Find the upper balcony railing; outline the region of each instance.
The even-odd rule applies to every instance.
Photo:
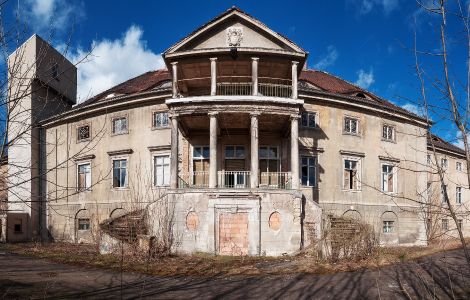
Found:
[[[253,87],[251,83],[241,82],[221,82],[217,84],[217,89],[216,94],[226,96],[230,95],[237,96],[248,96],[253,95]],[[292,98],[292,86],[283,84],[263,83],[258,83],[258,92],[257,96],[279,97],[286,98]]]

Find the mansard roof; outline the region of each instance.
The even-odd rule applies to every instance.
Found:
[[[234,6],[192,32],[169,48],[164,53],[164,58],[176,52],[181,52],[189,49],[194,50],[193,47],[198,44],[207,39],[213,37],[215,33],[223,31],[225,34],[225,30],[230,26],[239,22],[252,26],[256,33],[256,38],[252,38],[250,42],[246,43],[248,48],[256,48],[261,37],[266,37],[273,43],[270,45],[277,45],[281,49],[294,53],[300,54],[301,56],[306,57],[307,53],[299,46],[283,35],[274,31],[257,19],[243,11],[237,7]],[[231,48],[225,43],[221,43],[219,39],[217,45],[222,48]],[[215,46],[213,44],[209,46],[201,46],[208,50]],[[244,48],[242,44],[240,48]]]
[[[437,151],[441,150],[452,152],[461,155],[465,157],[465,150],[464,150],[457,146],[448,142],[434,134],[428,134],[428,139],[427,137],[428,143],[428,147],[431,148],[433,143],[436,148]]]

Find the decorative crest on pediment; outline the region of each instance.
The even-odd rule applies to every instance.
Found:
[[[227,42],[229,47],[237,47],[241,46],[241,42],[243,41],[243,28],[241,27],[236,27],[232,26],[232,27],[227,28],[226,32],[227,34]]]

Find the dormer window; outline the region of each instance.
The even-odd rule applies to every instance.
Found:
[[[51,68],[51,77],[54,79],[58,81],[59,79],[59,67],[57,63],[54,63]]]

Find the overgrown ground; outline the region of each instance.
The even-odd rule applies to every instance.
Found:
[[[121,253],[103,255],[99,254],[97,247],[92,245],[61,243],[41,243],[7,244],[0,247],[9,252],[35,257],[44,258],[57,262],[81,266],[97,267],[155,275],[189,275],[193,276],[236,275],[274,275],[308,273],[315,274],[322,274],[346,271],[354,271],[366,268],[370,269],[415,259],[435,253],[460,248],[460,241],[449,240],[424,247],[388,247],[379,248],[367,257],[355,259],[346,259],[335,262],[324,260],[307,251],[294,256],[274,257],[241,257],[215,256],[206,254],[184,255],[179,255],[156,258],[151,258],[142,253],[125,251]]]

